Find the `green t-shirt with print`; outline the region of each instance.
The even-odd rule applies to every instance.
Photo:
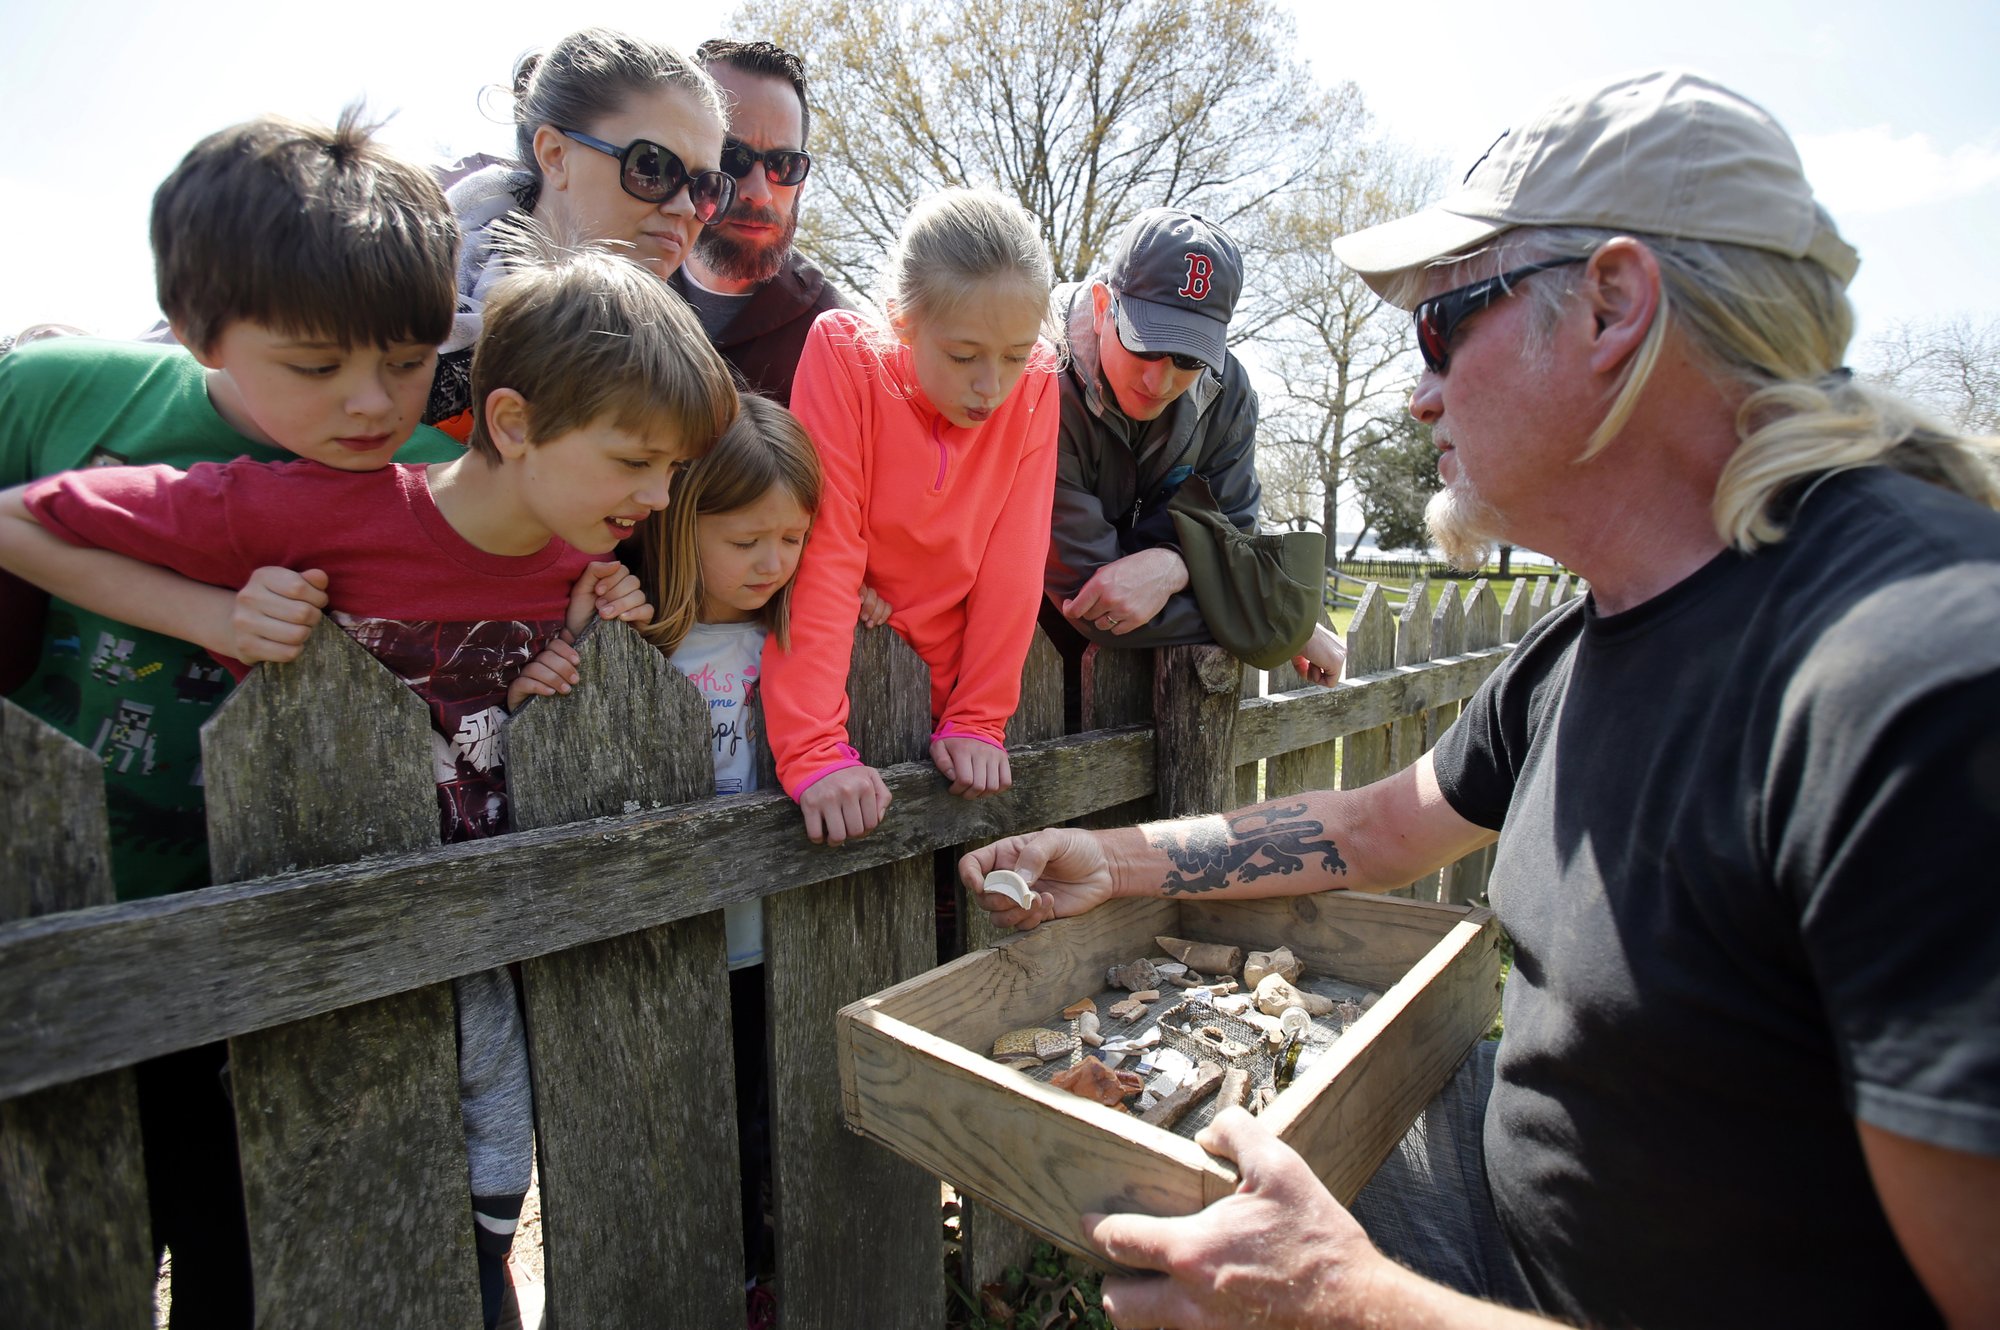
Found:
[[[210,883],[198,731],[233,685],[227,673],[200,647],[160,634],[144,631],[51,597],[43,624],[39,661],[10,699],[92,751],[104,763],[115,891],[121,901],[161,895]],[[165,464],[179,468],[246,457],[262,461],[292,461],[292,454],[250,441],[227,424],[210,403],[204,370],[182,347],[66,337],[39,341],[0,357],[0,489],[81,466]],[[463,453],[459,445],[437,430],[422,426],[395,458],[405,462],[445,461]]]

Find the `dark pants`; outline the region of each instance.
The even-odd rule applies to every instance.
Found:
[[[768,1049],[766,1026],[765,968],[760,964],[729,972],[739,1148],[742,1226],[746,1280],[759,1276],[771,1264],[772,1246],[765,1224],[765,1194],[771,1179]]]
[[[234,1115],[226,1079],[226,1043],[196,1047],[139,1064],[135,1068],[155,1255],[164,1247],[172,1252],[170,1326],[175,1330],[249,1330],[254,1320],[254,1293]]]

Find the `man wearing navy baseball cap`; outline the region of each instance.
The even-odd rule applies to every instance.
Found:
[[[1244,533],[1256,530],[1260,493],[1253,460],[1259,401],[1243,366],[1228,351],[1227,330],[1244,283],[1240,250],[1224,230],[1196,213],[1156,207],[1134,217],[1116,241],[1106,267],[1087,281],[1057,287],[1052,312],[1068,330],[1069,362],[1061,381],[1059,460],[1046,588],[1053,613],[1043,616],[1059,641],[1080,650],[1082,643],[1064,624],[1087,640],[1132,648],[1215,641],[1192,590],[1169,505],[1190,477],[1202,477],[1222,516]],[[1337,679],[1344,652],[1323,626],[1307,642],[1301,664],[1320,683]]]

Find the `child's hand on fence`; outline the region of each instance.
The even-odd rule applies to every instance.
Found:
[[[891,801],[891,793],[875,768],[862,765],[838,769],[813,782],[800,793],[798,802],[804,818],[806,833],[813,842],[837,845],[848,839],[865,835],[879,824]]]
[[[930,747],[931,755],[939,771],[951,782],[950,793],[972,799],[1004,791],[1011,786],[1011,769],[1005,750],[979,739],[959,736],[933,738]]]
[[[571,600],[566,618],[566,626],[572,635],[580,634],[593,618],[609,620],[616,619],[642,626],[651,623],[655,608],[648,603],[638,578],[620,562],[611,560],[590,563],[573,587]]]
[[[569,633],[565,632],[550,640],[546,648],[525,665],[509,686],[506,703],[509,713],[515,711],[531,696],[565,695],[580,683],[580,658]]]
[[[1054,918],[1084,914],[1113,896],[1110,867],[1098,837],[1089,831],[1060,828],[1002,839],[963,856],[958,865],[961,880],[998,927],[1025,929]],[[982,890],[987,874],[1001,868],[1012,869],[1026,880],[1031,890],[1031,906],[1024,910],[1006,896]]]
[[[893,612],[892,607],[871,587],[864,584],[861,590],[859,620],[865,627],[878,628],[885,624]]]
[[[1347,654],[1345,644],[1324,624],[1318,624],[1299,656],[1293,662],[1306,682],[1330,686],[1341,678]]]
[[[267,566],[256,569],[236,595],[230,621],[231,655],[246,664],[262,662],[288,662],[297,658],[327,605],[328,574],[316,568],[298,572],[283,567]]]

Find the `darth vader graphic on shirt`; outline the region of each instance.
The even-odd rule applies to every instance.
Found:
[[[439,791],[440,833],[445,844],[488,837],[509,831],[504,752],[507,686],[563,625],[560,619],[453,621],[383,619],[334,614],[335,622],[423,699],[431,715],[433,760]]]

